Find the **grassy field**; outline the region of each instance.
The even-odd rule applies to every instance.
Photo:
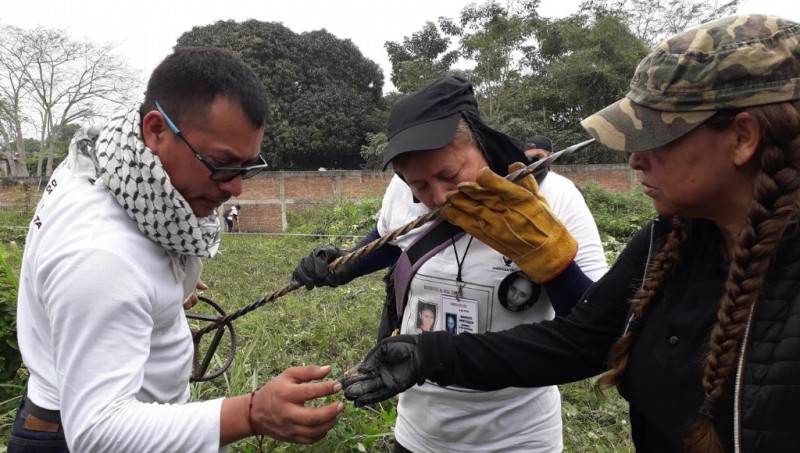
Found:
[[[359,361],[374,343],[384,292],[381,272],[355,280],[342,287],[295,291],[240,318],[236,323],[239,345],[234,363],[226,375],[211,382],[193,384],[193,393],[196,399],[243,393],[289,366],[301,364],[332,364],[334,377]],[[305,239],[234,234],[224,237],[220,255],[207,262],[204,274],[210,289],[204,293],[220,303],[230,312],[249,304],[285,286],[297,261],[315,246],[326,242]],[[631,452],[628,436],[626,405],[613,391],[597,396],[589,380],[562,386],[565,452]],[[348,402],[342,419],[325,440],[308,447],[269,441],[265,444],[265,451],[286,452],[391,452],[392,430],[395,417],[395,400],[365,409],[356,409]],[[252,439],[231,446],[230,452],[256,452]]]
[[[211,381],[192,384],[193,399],[204,399],[247,393],[290,366],[308,364],[333,365],[332,378],[360,361],[374,343],[385,291],[380,272],[357,280],[338,288],[300,289],[261,307],[235,321],[238,345],[232,365],[226,373]],[[351,237],[338,241],[325,238],[239,234],[225,234],[218,256],[206,262],[203,278],[210,287],[204,294],[213,299],[231,313],[285,287],[297,262],[316,246],[331,242],[344,248],[351,248],[355,241]],[[632,452],[625,402],[613,391],[597,395],[589,380],[561,386],[565,452]],[[339,423],[323,441],[305,446],[265,440],[264,451],[276,452],[392,452],[392,429],[396,416],[394,399],[368,408],[356,409],[349,402]],[[653,213],[649,202],[640,195],[608,195],[594,186],[582,190],[601,230],[610,264],[625,241]],[[288,222],[294,233],[355,235],[366,233],[374,223],[371,217],[379,206],[379,199],[364,202],[342,203],[332,208],[292,215]],[[0,399],[0,453],[4,452],[16,401]],[[0,230],[4,249],[11,241],[22,244],[25,229]],[[257,448],[252,438],[230,445],[230,452],[256,452]],[[0,390],[9,390],[11,395],[19,395],[17,382],[0,382]],[[344,398],[338,395],[314,404],[324,404]],[[225,353],[219,353],[211,367],[225,360]],[[12,222],[2,218],[3,226]],[[15,297],[7,297],[12,305]]]

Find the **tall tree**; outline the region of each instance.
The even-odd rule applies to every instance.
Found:
[[[540,0],[509,0],[504,4],[491,0],[481,5],[470,4],[461,11],[458,22],[447,18],[440,18],[439,24],[447,36],[458,37],[461,56],[469,61],[474,61],[475,65],[471,72],[471,79],[481,97],[481,109],[488,122],[493,123],[510,102],[518,93],[515,88],[519,86],[519,81],[531,69],[526,57],[535,49],[531,39],[539,17],[536,10]]]
[[[592,14],[575,14],[566,18],[544,21],[537,28],[536,34],[539,44],[539,57],[543,65],[540,73],[530,77],[523,83],[512,114],[526,119],[534,129],[530,131],[549,136],[560,147],[587,139],[586,134],[580,126],[580,120],[621,98],[628,90],[629,82],[637,64],[649,52],[641,40],[635,37],[619,15],[606,13]],[[619,153],[596,151],[591,153],[577,153],[571,162],[588,163],[619,162],[624,157]]]
[[[89,120],[104,113],[111,106],[122,103],[129,99],[132,89],[137,84],[134,74],[114,52],[113,44],[97,45],[88,41],[77,41],[70,38],[64,31],[39,28],[32,30],[25,30],[14,27],[3,27],[0,33],[5,38],[0,48],[0,64],[6,72],[6,77],[0,81],[1,91],[6,109],[5,117],[10,124],[17,145],[13,152],[15,157],[22,162],[26,162],[26,150],[20,146],[23,124],[28,118],[39,135],[40,151],[35,174],[41,177],[51,174],[59,135],[66,124]],[[9,165],[14,176],[26,175],[21,167]]]
[[[273,120],[266,130],[263,146],[264,154],[273,170],[312,170],[320,167],[346,169],[358,169],[362,162],[360,147],[367,143],[367,134],[381,129],[383,74],[376,63],[364,57],[352,41],[340,39],[324,30],[320,30],[298,34],[279,23],[249,20],[244,22],[221,21],[186,32],[178,39],[177,46],[205,45],[226,48],[238,55],[256,71],[271,96]]]
[[[648,48],[653,47],[665,38],[684,30],[694,25],[735,13],[741,0],[715,0],[711,1],[703,0],[585,0],[580,7],[582,11],[595,11],[601,14],[612,12],[622,17],[635,36],[644,41]]]
[[[37,107],[41,129],[40,141],[46,153],[46,176],[52,172],[56,143],[62,128],[70,123],[99,116],[100,103],[122,104],[126,101],[135,83],[135,79],[121,59],[113,54],[114,46],[110,44],[98,45],[88,41],[74,41],[61,30],[48,30],[39,28],[27,34],[25,39],[33,60],[25,69],[25,73],[30,82],[31,91]],[[37,165],[37,176],[42,176],[42,158]]]
[[[24,70],[30,62],[30,54],[24,51],[23,30],[12,26],[0,27],[0,66],[3,70],[0,82],[0,159],[3,163],[2,169],[7,176],[25,177],[29,175],[27,164],[27,156],[23,138],[23,126],[28,120],[25,116],[28,86],[29,82]]]
[[[441,34],[435,23],[428,20],[420,31],[414,33],[409,37],[404,37],[402,44],[388,40],[384,45],[392,67],[391,74],[391,81],[400,93],[411,93],[449,73],[453,65],[459,58],[458,50],[449,50],[451,39]]]

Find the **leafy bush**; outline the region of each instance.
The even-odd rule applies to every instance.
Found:
[[[599,230],[609,264],[614,262],[631,236],[649,221],[656,216],[651,200],[640,191],[634,191],[624,194],[607,191],[596,184],[587,184],[580,189],[591,211]]]
[[[329,205],[320,205],[310,208],[294,209],[287,211],[287,222],[288,226],[287,233],[298,233],[315,234],[321,236],[339,235],[344,236],[361,236],[365,235],[375,228],[377,217],[381,204],[381,198],[366,198],[364,199],[345,199],[339,200]],[[359,241],[355,238],[346,241],[351,247]]]
[[[18,398],[21,394],[24,383],[19,373],[22,362],[16,336],[16,303],[19,281],[17,271],[21,257],[21,250],[14,242],[0,245],[0,428],[10,425],[13,421]]]
[[[22,253],[14,242],[6,244],[0,244],[0,382],[8,382],[14,378],[21,364],[21,359],[16,337],[16,301],[19,281],[16,269],[12,266],[19,261]],[[2,389],[0,389],[0,402],[4,396]]]
[[[625,242],[648,221],[656,215],[650,199],[640,191],[634,191],[624,194],[604,190],[598,184],[590,183],[580,188],[584,197],[594,217],[601,235],[606,235]]]

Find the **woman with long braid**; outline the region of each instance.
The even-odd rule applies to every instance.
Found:
[[[597,386],[616,387],[629,404],[633,443],[638,451],[680,451],[703,452],[744,451],[773,452],[795,451],[800,441],[800,425],[792,415],[800,403],[800,174],[800,24],[780,17],[749,15],[725,18],[703,24],[664,40],[637,68],[626,97],[581,122],[595,139],[611,148],[630,153],[629,162],[660,216],[633,237],[613,267],[600,281],[588,287],[569,316],[482,335],[435,333],[418,336],[397,336],[383,341],[342,378],[346,395],[359,406],[387,398],[423,381],[481,389],[551,385],[575,381],[603,373]],[[520,258],[529,253],[548,254],[547,234],[528,213],[538,198],[484,168],[474,184],[463,184],[449,195],[445,216],[484,242],[515,250]],[[496,212],[517,210],[518,220],[496,223]]]

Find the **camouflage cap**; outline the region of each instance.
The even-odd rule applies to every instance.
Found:
[[[630,152],[649,150],[673,141],[694,129],[720,109],[739,108],[782,102],[800,98],[800,24],[777,16],[755,15],[743,15],[724,18],[702,24],[666,39],[639,63],[630,84],[630,90],[623,99],[583,120],[581,124],[591,136],[612,149]]]

